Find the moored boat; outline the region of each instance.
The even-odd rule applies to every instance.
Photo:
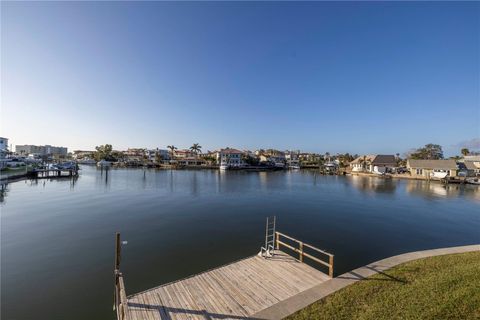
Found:
[[[95,165],[96,163],[97,162],[93,159],[82,159],[84,160],[79,160],[78,162],[79,164],[88,165]]]
[[[469,184],[480,185],[480,178],[476,177],[470,177],[472,178],[467,178],[466,177],[465,182]]]
[[[110,161],[102,160],[98,162],[97,161],[97,166],[100,167],[107,167],[111,166],[112,163]]]

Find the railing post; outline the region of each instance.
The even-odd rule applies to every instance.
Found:
[[[115,270],[119,270],[120,266],[121,258],[121,247],[120,234],[118,231],[116,234],[115,253]]]
[[[123,315],[123,310],[121,305],[120,278],[120,271],[121,251],[120,233],[116,231],[115,242],[115,251],[114,274],[115,281],[114,298],[114,303],[117,314],[117,319],[122,320],[123,318],[122,313]]]
[[[300,242],[299,240],[299,247],[300,253],[299,251],[300,259],[299,258],[300,262],[303,262],[303,242]]]
[[[279,241],[279,234],[280,233],[276,232],[276,249],[279,250],[279,244],[280,246]]]
[[[333,268],[334,264],[333,266],[334,262],[333,263],[334,258],[332,254],[330,257],[329,255],[329,277],[333,278]]]

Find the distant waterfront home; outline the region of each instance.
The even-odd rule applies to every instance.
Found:
[[[8,152],[8,138],[6,138],[0,137],[0,159],[1,159],[5,158]]]
[[[467,161],[473,161],[480,162],[480,155],[466,155],[465,157],[464,155],[464,160]]]
[[[189,158],[193,158],[195,157],[195,153],[192,151],[187,149],[184,149],[180,150],[175,150],[174,154],[177,159]]]
[[[218,164],[222,164],[232,166],[239,166],[243,165],[243,163],[242,156],[243,152],[239,150],[231,148],[226,148],[218,151],[216,151],[216,160]]]
[[[381,173],[385,173],[389,169],[396,167],[396,160],[394,155],[364,155],[357,158],[350,162],[350,166],[353,172],[360,172]]]
[[[76,150],[74,151],[73,152],[73,159],[77,160],[86,159],[93,159],[94,157],[95,151],[94,151]]]
[[[472,177],[476,176],[480,176],[480,161],[464,161],[464,164],[467,171],[467,176]]]
[[[432,178],[443,178],[447,176],[457,176],[458,168],[455,160],[423,160],[407,159],[407,167],[410,172],[412,177],[425,178],[427,179]]]
[[[170,151],[165,149],[149,149],[151,150],[146,150],[146,154],[149,161],[154,162],[158,160],[158,156],[161,160],[169,160],[170,158]]]
[[[134,157],[143,158],[143,157],[146,153],[146,149],[140,148],[129,148],[125,151],[123,151],[123,154],[128,157]]]
[[[190,166],[203,165],[205,164],[205,160],[202,159],[198,157],[197,158],[193,157],[188,157],[186,158],[182,158],[177,160],[177,164],[180,165]]]

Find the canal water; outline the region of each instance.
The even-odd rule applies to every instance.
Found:
[[[265,217],[277,215],[277,230],[335,254],[335,273],[339,274],[384,257],[415,250],[480,243],[480,189],[475,186],[444,186],[436,183],[347,176],[322,176],[314,171],[274,172],[222,172],[211,170],[185,171],[164,171],[133,169],[112,169],[107,172],[83,165],[79,179],[21,181],[2,186],[0,201],[1,215],[1,319],[9,320],[32,319],[112,319],[113,289],[114,233],[119,230],[128,244],[123,247],[122,270],[125,276],[127,295],[255,254],[263,243]]]

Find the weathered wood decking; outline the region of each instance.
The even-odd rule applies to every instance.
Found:
[[[273,305],[330,279],[327,275],[299,261],[279,250],[275,250],[273,257],[266,258],[254,256],[184,279],[170,283],[135,294],[126,298],[125,319],[132,320],[183,319],[248,319],[254,314]]]

